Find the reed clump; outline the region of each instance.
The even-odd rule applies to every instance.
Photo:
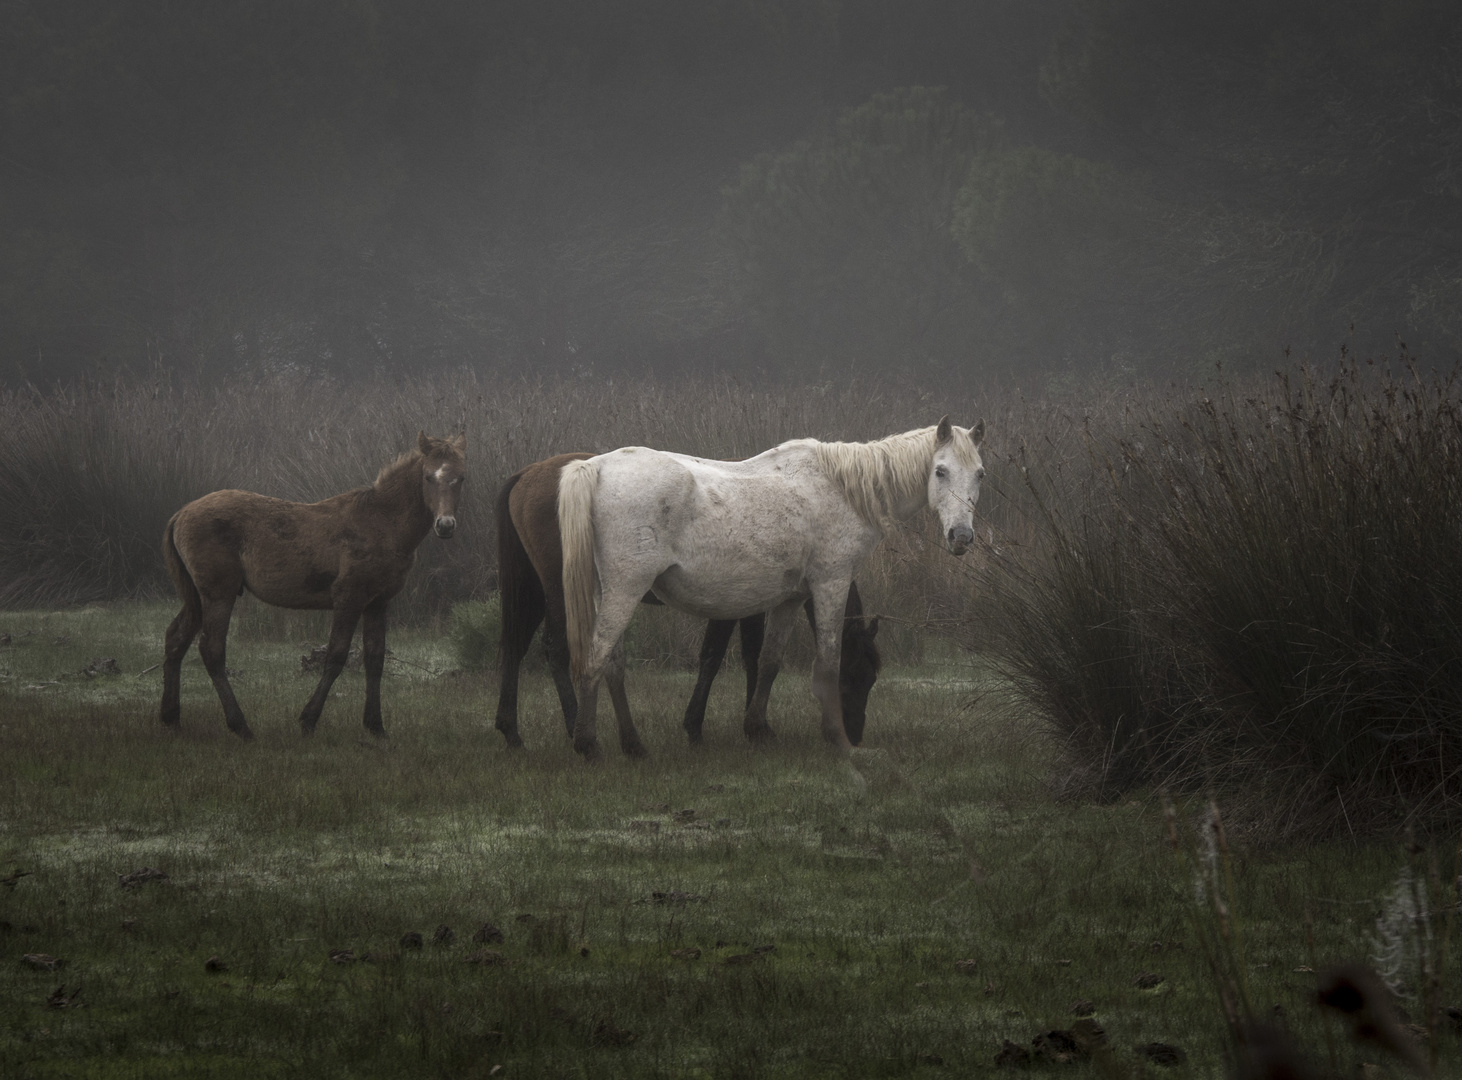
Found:
[[[1462,426],[1456,377],[1425,376],[1409,365],[1393,371],[1348,362],[1330,380],[1302,371],[1185,395],[1177,391],[1067,425],[1074,435],[1061,445],[1032,442],[1016,453],[1023,482],[1007,491],[1024,534],[976,574],[1000,631],[984,637],[1021,694],[1052,720],[1073,751],[1078,787],[1111,795],[1150,782],[1224,790],[1239,817],[1272,834],[1386,827],[1405,821],[1425,827],[1455,826],[1462,815],[1462,526]]]
[[[493,496],[508,476],[527,465],[560,452],[646,445],[711,457],[745,457],[795,437],[864,440],[935,422],[947,411],[967,425],[983,414],[997,433],[999,408],[988,401],[946,400],[905,385],[773,385],[764,389],[721,377],[681,381],[568,376],[532,378],[490,370],[465,370],[415,379],[379,379],[348,383],[290,373],[237,378],[206,386],[177,383],[161,371],[151,378],[80,383],[49,394],[26,388],[0,392],[0,608],[53,607],[110,599],[172,596],[159,551],[164,524],[180,506],[212,490],[238,488],[308,502],[371,482],[380,467],[415,442],[416,433],[467,433],[469,474],[456,537],[447,544],[428,537],[403,593],[392,606],[392,621],[441,625],[455,604],[489,601],[496,589]],[[866,569],[863,596],[871,611],[891,616],[889,642],[916,657],[925,644],[911,629],[938,624],[954,592],[953,561],[918,525],[905,533]],[[637,619],[632,643],[637,659],[694,666],[702,625],[672,612],[650,612]],[[811,648],[799,633],[789,660],[808,662]]]

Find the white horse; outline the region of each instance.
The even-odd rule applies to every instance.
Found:
[[[574,733],[575,750],[592,760],[602,757],[596,734],[597,689],[606,668],[622,665],[621,637],[647,590],[671,607],[707,619],[735,619],[769,611],[755,694],[745,714],[744,731],[753,742],[769,739],[766,704],[796,612],[810,594],[817,630],[812,690],[821,704],[823,736],[835,746],[847,751],[838,684],[842,615],[851,580],[886,532],[927,505],[938,514],[947,548],[961,556],[973,540],[973,513],[984,471],[979,451],[984,421],[969,430],[952,425],[946,415],[938,424],[867,443],[825,443],[810,439],[792,440],[742,462],[714,461],[634,446],[564,465],[559,478],[558,505],[571,666],[579,701]],[[621,748],[632,757],[646,753],[626,712],[618,718]]]

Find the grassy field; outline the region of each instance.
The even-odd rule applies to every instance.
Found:
[[[0,889],[0,1075],[11,1077],[307,1076],[312,1077],[869,1077],[992,1073],[1003,1039],[1029,1047],[1036,1033],[1072,1027],[1074,1002],[1089,1000],[1112,1045],[1106,1075],[1220,1075],[1224,1022],[1193,930],[1194,884],[1172,853],[1155,796],[1097,806],[1057,800],[1060,748],[1011,706],[981,665],[957,654],[886,670],[870,701],[867,747],[842,761],[821,746],[806,675],[786,673],[772,701],[776,745],[752,752],[739,736],[739,676],[727,671],[713,696],[703,748],[688,748],[678,722],[693,676],[659,666],[632,671],[630,691],[652,759],[631,764],[607,741],[608,763],[590,768],[573,757],[543,671],[525,677],[524,754],[509,754],[491,725],[495,678],[454,673],[447,643],[426,632],[394,631],[384,700],[390,746],[366,742],[360,723],[364,677],[352,669],[340,679],[315,739],[302,743],[295,719],[315,680],[301,671],[302,644],[324,641],[325,623],[248,608],[237,617],[229,664],[257,743],[233,740],[195,652],[185,666],[182,734],[158,727],[161,642],[171,607],[133,604],[56,612],[0,612],[0,876],[27,872]],[[1235,890],[1255,1011],[1274,1009],[1323,1063],[1328,1039],[1307,968],[1372,953],[1376,916],[1405,859],[1396,845],[1333,844],[1235,855]],[[1188,1063],[1171,1070],[1146,1064],[1134,1047],[1155,1041],[1181,1046]],[[123,889],[119,874],[157,867],[168,878]],[[1333,1052],[1346,1076],[1358,1060],[1335,1028]],[[1460,1060],[1453,1035],[1438,1033],[1443,1062]],[[34,970],[27,953],[62,959],[59,970]],[[501,928],[503,941],[472,941],[484,922]],[[99,658],[115,659],[119,674],[85,672]],[[1458,1000],[1458,979],[1446,971],[1441,998]],[[1097,1064],[1073,1062],[1066,1075],[1097,1075]],[[1148,990],[1134,985],[1142,972],[1163,977]]]

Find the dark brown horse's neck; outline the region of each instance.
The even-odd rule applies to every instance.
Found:
[[[417,451],[413,451],[382,471],[373,485],[366,492],[366,499],[373,509],[389,520],[395,527],[395,539],[398,547],[404,550],[414,550],[433,526],[433,514],[423,501],[421,472],[423,456]]]

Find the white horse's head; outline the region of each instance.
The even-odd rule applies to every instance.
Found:
[[[957,556],[964,554],[973,541],[973,513],[980,491],[980,483],[985,474],[979,449],[984,433],[983,419],[969,430],[951,424],[947,415],[939,422],[936,432],[936,444],[928,484],[928,504],[938,514],[942,533],[948,550]]]

